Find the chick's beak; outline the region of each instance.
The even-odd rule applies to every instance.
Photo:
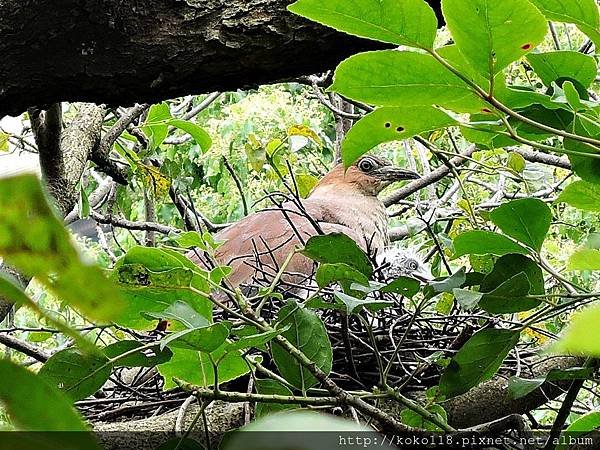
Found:
[[[422,178],[419,174],[413,171],[390,166],[385,166],[378,171],[378,174],[383,181],[391,182],[407,180],[414,180]]]

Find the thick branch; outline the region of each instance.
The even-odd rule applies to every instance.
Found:
[[[342,34],[289,13],[286,8],[293,0],[197,0],[175,1],[151,0],[67,0],[59,2],[52,0],[5,0],[1,2],[0,29],[0,52],[3,58],[0,67],[0,117],[6,114],[18,114],[33,104],[47,104],[62,101],[87,101],[119,105],[148,102],[190,94],[237,89],[285,80],[334,68],[339,61],[362,50],[381,48],[383,44]],[[439,12],[439,0],[429,0]]]

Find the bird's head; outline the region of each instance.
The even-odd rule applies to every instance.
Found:
[[[394,167],[390,161],[384,158],[371,155],[367,155],[360,158],[345,171],[343,164],[339,164],[322,179],[317,186],[317,188],[330,187],[332,186],[340,188],[344,187],[355,189],[364,195],[373,196],[377,196],[384,188],[397,181],[419,179],[420,175],[413,171]]]

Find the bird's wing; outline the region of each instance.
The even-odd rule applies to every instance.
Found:
[[[233,269],[228,281],[236,286],[254,281],[263,284],[269,283],[278,272],[291,253],[295,250],[296,246],[305,244],[308,239],[319,233],[313,224],[294,204],[284,204],[282,208],[266,210],[250,215],[214,236],[223,243],[218,249],[215,256],[219,264],[228,265]],[[315,203],[305,200],[304,207],[311,218],[318,223],[322,231],[327,234],[337,232],[344,233],[361,244],[362,239],[351,229],[343,225],[329,222],[325,210]],[[314,273],[314,262],[299,254],[295,254],[286,268],[287,282],[291,284],[301,284]],[[187,255],[198,264],[205,265],[197,253],[192,252]]]

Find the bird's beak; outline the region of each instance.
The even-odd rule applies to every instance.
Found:
[[[380,169],[378,174],[382,180],[390,183],[396,181],[411,180],[420,179],[421,177],[419,174],[413,171],[390,166],[385,166]]]

